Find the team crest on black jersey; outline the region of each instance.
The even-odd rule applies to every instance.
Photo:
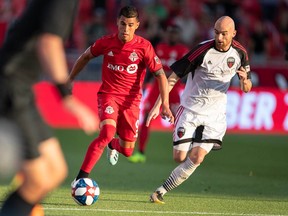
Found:
[[[177,135],[180,139],[181,138],[185,135],[185,128],[183,127],[179,127],[177,130]]]
[[[129,59],[133,62],[134,62],[138,60],[139,58],[136,52],[134,51],[130,54]]]
[[[235,62],[235,58],[233,57],[229,57],[227,60],[227,64],[229,68],[233,67],[233,66]]]

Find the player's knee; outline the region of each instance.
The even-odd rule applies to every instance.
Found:
[[[109,142],[112,140],[116,132],[116,128],[112,125],[106,124],[107,125],[103,125],[100,132],[99,137],[99,138]]]
[[[65,159],[61,150],[60,145],[57,139],[52,138],[47,140],[40,144],[40,157],[36,159],[37,163],[32,161],[28,166],[31,170],[35,170],[31,176],[32,176],[31,180],[36,182],[41,185],[42,188],[46,188],[48,191],[56,187],[65,180],[68,174],[68,168]]]
[[[187,157],[187,153],[186,152],[184,153],[181,151],[179,151],[175,150],[177,151],[174,150],[173,154],[173,158],[175,162],[179,163],[183,163],[181,162],[185,161],[186,157]]]
[[[173,158],[176,163],[183,163],[181,162],[185,161],[185,157],[183,158],[184,157],[174,156]]]
[[[95,149],[95,148],[103,150],[113,138],[116,132],[116,128],[112,125],[106,124],[107,125],[103,125],[100,132],[98,137],[92,141],[92,142],[89,147],[91,151],[92,150]]]
[[[68,168],[66,163],[64,162],[62,162],[61,165],[58,164],[57,168],[54,169],[55,177],[56,180],[57,178],[56,183],[57,185],[58,183],[58,185],[63,182],[68,175]]]
[[[54,161],[56,162],[52,164],[51,163],[46,166],[49,166],[46,171],[48,174],[46,177],[48,178],[48,184],[46,181],[46,186],[48,191],[53,189],[60,185],[65,179],[67,177],[68,173],[68,169],[67,165],[64,160],[60,159],[59,158],[58,162]]]
[[[30,175],[28,181],[37,189],[37,193],[35,195],[37,194],[44,195],[51,191],[57,187],[64,181],[67,176],[68,172],[68,170],[67,166],[63,166],[61,165],[57,168],[54,166],[49,167],[48,163],[44,169],[42,166],[41,170],[37,170],[37,175]]]
[[[197,154],[193,154],[191,155],[190,156],[190,160],[196,165],[200,165],[204,160],[204,156],[202,156]]]

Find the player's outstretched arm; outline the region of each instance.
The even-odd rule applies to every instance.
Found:
[[[160,106],[161,108],[161,103],[162,101],[160,96],[159,96],[150,112],[149,113],[146,122],[146,124],[147,128],[150,124],[151,120],[156,118],[159,114]],[[169,77],[168,80],[168,94],[180,78],[173,72]],[[170,121],[173,125],[174,121],[174,117],[171,111],[167,113],[167,105],[169,109],[169,104],[162,104],[162,117],[166,117],[169,118]],[[164,112],[163,114],[163,110],[164,108]]]
[[[151,120],[156,118],[159,114],[161,103],[161,99],[159,95],[158,98],[155,103],[153,107],[150,111],[147,118],[146,122],[146,126],[149,127]]]
[[[67,76],[68,69],[67,68],[66,58],[64,49],[63,40],[60,36],[54,34],[48,33],[47,33],[40,35],[37,41],[37,50],[38,54],[41,64],[44,69],[55,83],[62,84],[64,84],[66,80]]]
[[[170,109],[169,110],[167,113],[166,110],[168,110],[169,107],[166,107],[170,104],[166,104],[162,103],[162,111],[161,116],[165,118],[168,118],[170,123],[173,124],[174,124],[174,117]],[[180,79],[174,72],[169,76],[168,81],[168,91],[169,93],[178,81]]]
[[[87,134],[91,134],[95,132],[99,129],[99,120],[97,116],[91,109],[77,99],[73,95],[63,98],[63,103],[66,109],[76,117],[80,126],[85,133]]]
[[[37,47],[38,54],[42,65],[56,85],[62,97],[65,108],[73,114],[78,120],[79,124],[86,133],[90,133],[98,131],[98,119],[96,115],[91,109],[81,102],[76,98],[70,94],[70,92],[65,83],[68,75],[68,71],[62,38],[53,34],[47,33],[40,36],[38,40]]]
[[[85,52],[81,54],[74,64],[68,78],[67,82],[72,82],[75,78],[82,70],[93,57],[94,59],[94,57],[91,52],[89,48],[91,47],[87,48]]]

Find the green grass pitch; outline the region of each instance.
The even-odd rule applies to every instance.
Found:
[[[94,205],[86,207],[78,206],[70,197],[70,183],[76,175],[81,164],[88,145],[95,136],[87,136],[82,131],[74,130],[55,130],[55,134],[60,139],[69,167],[69,176],[62,186],[50,194],[43,202],[46,215],[51,216],[82,216],[107,215],[111,216],[148,215],[195,215],[260,216],[277,215],[288,216],[288,136],[256,135],[238,135],[226,134],[224,141],[223,149],[219,151],[214,151],[209,154],[204,162],[188,180],[165,196],[166,205],[153,204],[148,201],[150,193],[164,182],[170,173],[177,165],[172,159],[171,133],[155,132],[151,134],[147,151],[147,162],[143,164],[130,164],[125,157],[120,156],[117,166],[110,166],[106,160],[106,151],[94,169],[90,177],[96,180],[100,187],[100,198]],[[7,185],[3,181],[0,185],[0,206],[8,190]]]

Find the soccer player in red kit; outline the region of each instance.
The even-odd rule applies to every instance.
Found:
[[[73,81],[75,77],[91,59],[103,55],[102,76],[102,83],[98,93],[98,106],[100,121],[100,129],[99,136],[90,143],[80,170],[76,179],[88,177],[93,168],[101,156],[105,147],[107,146],[107,156],[111,165],[115,165],[118,160],[118,152],[127,157],[132,155],[138,134],[139,118],[139,107],[142,95],[141,91],[147,67],[152,72],[158,82],[161,98],[163,102],[162,111],[162,116],[170,119],[173,124],[174,118],[169,108],[168,87],[167,79],[163,70],[161,62],[149,41],[135,34],[136,29],[140,26],[139,17],[137,9],[132,6],[126,6],[121,9],[117,19],[118,33],[102,37],[94,42],[76,61],[69,76],[69,82]],[[117,132],[118,138],[113,138]]]
[[[173,64],[177,60],[181,58],[189,51],[188,47],[181,42],[181,30],[179,26],[172,24],[167,26],[165,36],[167,36],[166,41],[161,42],[156,46],[155,50],[157,55],[160,59],[163,65],[163,68],[168,78],[172,72],[169,66]],[[133,154],[128,160],[133,163],[144,163],[146,160],[145,150],[149,136],[149,127],[146,127],[145,123],[147,119],[149,111],[151,110],[153,106],[156,101],[159,94],[159,90],[158,83],[154,81],[148,95],[143,104],[143,111],[144,117],[142,122],[140,123],[139,130],[138,151]],[[180,102],[180,97],[179,93],[181,89],[181,82],[177,82],[176,84],[169,94],[169,98],[170,108],[173,114],[175,114]]]

